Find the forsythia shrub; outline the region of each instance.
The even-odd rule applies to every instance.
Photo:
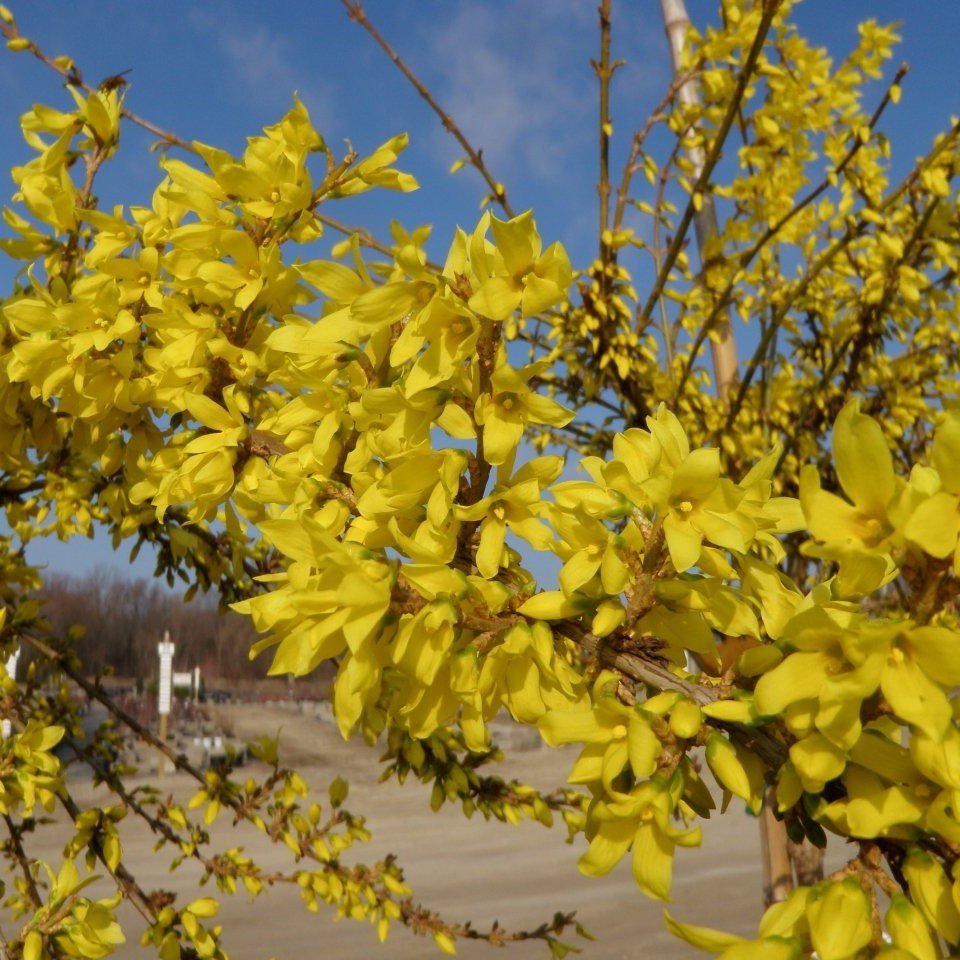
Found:
[[[16,732],[0,746],[0,808],[11,839],[3,852],[21,867],[7,900],[24,923],[5,947],[11,956],[102,958],[124,939],[112,912],[122,896],[135,902],[159,957],[223,957],[212,897],[180,906],[144,891],[122,863],[121,820],[141,816],[179,861],[193,858],[224,895],[285,881],[298,885],[306,904],[387,928],[400,922],[453,953],[457,939],[542,939],[560,957],[571,915],[518,934],[449,921],[416,904],[393,857],[371,866],[346,862],[350,846],[369,838],[362,819],[345,811],[346,784],[335,781],[325,812],[267,739],[253,747],[272,772],[261,782],[176,761],[201,787],[186,809],[158,793],[130,792],[110,730],[74,747],[113,794],[115,806],[79,809],[49,749],[78,723],[65,692],[49,696],[41,672],[71,678],[126,722],[131,722],[72,654],[70,638],[47,637],[21,547],[37,536],[83,537],[99,526],[120,544],[156,548],[159,574],[219,593],[263,634],[251,654],[269,651],[269,673],[301,675],[335,664],[333,708],[341,733],[385,745],[386,774],[432,782],[432,801],[508,821],[564,819],[572,838],[585,837],[580,870],[599,877],[628,855],[641,893],[667,901],[676,851],[699,845],[699,824],[736,796],[757,814],[767,804],[794,842],[846,839],[854,855],[838,874],[791,890],[764,913],[754,941],[666,918],[675,935],[730,960],[869,957],[929,960],[960,946],[960,624],[960,352],[956,125],[894,186],[880,116],[899,96],[900,73],[868,109],[866,80],[879,77],[896,39],[892,29],[865,23],[856,49],[837,63],[796,33],[787,2],[723,0],[723,26],[690,35],[678,73],[655,120],[674,133],[676,150],[658,161],[636,135],[613,211],[606,205],[596,262],[576,273],[561,245],[544,243],[530,212],[514,215],[498,183],[479,222],[454,233],[442,264],[427,258],[428,229],[395,227],[387,244],[355,231],[320,253],[329,205],[373,189],[407,191],[418,185],[397,167],[407,139],[399,135],[366,157],[332,151],[300,102],[238,155],[164,134],[156,192],[142,203],[101,210],[93,186],[131,121],[122,85],[89,86],[69,58],[49,58],[0,7],[8,48],[34,54],[66,78],[63,103],[33,106],[21,119],[29,157],[12,171],[16,187],[0,246],[20,267],[2,307],[0,378],[0,495],[9,528],[3,555],[3,652],[22,644],[36,657],[24,684],[4,680],[2,704]],[[488,727],[500,712],[580,751],[565,788],[548,795],[481,770],[500,755]],[[216,852],[205,828],[225,811],[291,848],[291,873],[268,878],[239,848]],[[65,810],[76,826],[59,871],[29,859],[29,830],[36,805]],[[732,384],[714,383],[699,354],[744,321],[755,349]],[[693,265],[682,240],[707,206],[725,215]],[[116,896],[93,902],[80,895],[95,868],[116,879]],[[654,235],[624,226],[627,211],[652,219]],[[555,558],[556,582],[540,582],[538,554]],[[734,120],[744,141],[719,161]],[[653,184],[648,201],[632,185],[640,171]],[[597,70],[609,85],[609,47]]]

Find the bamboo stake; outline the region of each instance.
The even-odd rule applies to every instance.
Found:
[[[784,822],[775,818],[773,811],[776,800],[775,788],[771,786],[765,792],[764,805],[760,815],[760,841],[763,876],[763,894],[765,909],[774,903],[786,900],[794,885],[789,842]]]
[[[727,403],[731,389],[736,382],[738,361],[736,346],[728,307],[715,323],[716,339],[711,338],[710,346],[717,393],[722,402]],[[678,74],[682,69],[682,54],[690,22],[683,0],[660,0],[661,7],[674,73]],[[700,209],[694,213],[694,225],[701,262],[708,244],[719,232],[716,210],[712,194],[704,192]],[[696,77],[691,77],[680,86],[677,96],[682,104],[697,107],[699,100]],[[698,181],[706,163],[706,155],[703,147],[698,145],[689,149],[688,156],[693,166],[693,182]]]
[[[789,850],[789,843],[784,824],[774,816],[775,793],[772,787],[767,790],[763,809],[759,820],[764,902],[766,906],[785,899],[793,887],[793,876]],[[716,339],[711,338],[710,348],[718,397],[726,404],[737,379],[737,351],[728,306],[717,317],[715,325]],[[661,7],[674,73],[678,75],[683,68],[682,55],[690,21],[683,0],[660,0]],[[693,215],[698,249],[702,262],[708,245],[720,232],[713,196],[705,190],[700,209]],[[679,87],[677,96],[682,104],[696,107],[700,101],[695,77],[691,77]],[[698,145],[688,149],[688,156],[693,166],[693,180],[699,181],[706,162],[705,149]]]
[[[168,715],[162,712],[159,716],[159,723],[158,738],[163,744],[167,743],[168,733]],[[161,750],[158,754],[158,777],[163,780],[165,773],[165,755]]]

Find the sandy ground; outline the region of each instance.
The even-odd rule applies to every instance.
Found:
[[[507,928],[533,928],[557,911],[576,910],[578,919],[597,939],[592,943],[581,941],[586,959],[677,958],[705,956],[666,934],[662,919],[663,906],[642,898],[631,879],[628,857],[608,878],[588,879],[577,872],[576,861],[585,844],[567,845],[562,824],[549,830],[534,822],[511,826],[494,821],[466,820],[458,810],[446,807],[435,815],[429,808],[429,790],[416,782],[377,784],[376,754],[358,743],[344,744],[332,726],[315,719],[257,705],[219,708],[237,737],[248,739],[281,731],[281,756],[298,768],[323,802],[327,784],[338,773],[350,779],[349,810],[366,816],[374,840],[355,847],[357,860],[369,862],[388,852],[396,853],[418,900],[452,920],[472,920],[477,928],[496,920]],[[252,904],[246,895],[221,896],[225,946],[233,960],[292,960],[331,956],[343,960],[435,958],[442,955],[432,942],[395,925],[386,943],[379,946],[372,926],[347,920],[331,923],[332,912],[308,913],[294,888],[272,888]],[[750,935],[756,930],[760,886],[757,824],[748,814],[733,813],[705,824],[702,849],[677,851],[672,914],[679,919]],[[126,863],[144,888],[175,890],[183,903],[197,897],[196,873],[189,864],[169,874],[170,853],[153,851],[153,838],[131,816],[121,824]],[[517,776],[546,789],[562,783],[573,755],[545,747],[517,753],[499,768],[504,776]],[[286,847],[272,847],[253,827],[231,825],[222,815],[211,832],[220,849],[241,845],[265,869],[288,869],[292,859]],[[30,852],[56,865],[67,830],[65,823],[38,833]],[[156,955],[137,944],[138,917],[126,903],[120,910],[130,941],[117,954],[126,959]],[[194,783],[182,774],[168,775],[164,787],[182,800],[196,792]],[[521,960],[550,956],[542,942],[509,946],[508,954]],[[460,945],[457,956],[468,958],[500,956],[484,944]],[[93,790],[84,786],[75,794],[80,802],[93,800]]]

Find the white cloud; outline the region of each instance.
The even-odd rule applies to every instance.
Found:
[[[314,125],[321,128],[331,122],[332,98],[326,88],[312,80],[305,83],[303,78],[312,76],[312,72],[299,67],[289,38],[260,25],[244,20],[230,2],[192,10],[188,18],[195,29],[210,36],[230,71],[230,76],[225,79],[224,88],[229,90],[233,84],[239,99],[262,108],[283,111],[292,106],[292,94],[296,91],[310,111]]]
[[[506,177],[518,170],[554,182],[563,182],[571,157],[596,142],[597,81],[588,60],[597,55],[598,39],[596,0],[463,0],[448,7],[453,13],[426,32],[417,60],[427,64],[435,94],[474,145],[482,148],[492,167]],[[620,47],[630,43],[633,49],[615,54],[631,58],[631,66],[617,74],[616,84],[634,84],[629,101],[659,89],[664,78],[659,67],[648,67],[651,39],[650,29],[660,24],[622,3],[619,22],[615,22]]]

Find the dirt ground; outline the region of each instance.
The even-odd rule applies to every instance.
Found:
[[[343,744],[333,726],[316,719],[261,705],[220,706],[222,720],[243,740],[280,731],[282,758],[299,769],[322,803],[328,783],[339,773],[350,781],[349,810],[365,816],[374,838],[369,845],[356,845],[356,860],[369,862],[388,852],[396,853],[418,900],[452,920],[471,920],[479,928],[497,919],[505,928],[533,928],[557,911],[576,910],[578,919],[597,939],[592,943],[581,941],[586,959],[607,960],[706,956],[667,935],[662,918],[663,906],[641,897],[631,878],[628,856],[608,878],[588,879],[577,872],[576,861],[585,844],[566,845],[562,824],[550,830],[532,822],[514,826],[463,817],[459,811],[446,807],[436,814],[429,809],[429,790],[416,782],[377,784],[376,754],[359,743]],[[294,888],[274,888],[251,904],[246,894],[220,898],[225,947],[234,960],[295,960],[328,956],[343,960],[410,960],[443,956],[433,943],[395,925],[386,943],[380,946],[371,925],[345,920],[332,924],[330,912],[308,913]],[[757,823],[747,813],[733,813],[705,824],[702,849],[677,851],[672,914],[679,919],[750,935],[756,928],[760,887]],[[169,874],[170,852],[154,853],[151,835],[130,817],[121,825],[125,862],[145,889],[177,890],[183,903],[197,896],[196,871],[188,864]],[[499,770],[547,789],[562,783],[572,758],[571,752],[546,748],[516,752]],[[241,846],[265,869],[288,869],[291,859],[287,848],[271,846],[254,828],[235,826],[222,814],[211,832],[222,848]],[[458,956],[469,959],[507,955],[523,960],[550,956],[542,943],[513,945],[503,955],[484,945],[467,943],[458,948]],[[67,828],[59,826],[39,833],[30,852],[57,865]],[[130,941],[116,954],[123,958],[144,958],[153,954],[136,943],[137,916],[126,903],[120,910]],[[189,798],[196,786],[184,774],[167,775],[164,784],[177,798]],[[81,802],[92,799],[92,789],[83,786],[76,796]]]

